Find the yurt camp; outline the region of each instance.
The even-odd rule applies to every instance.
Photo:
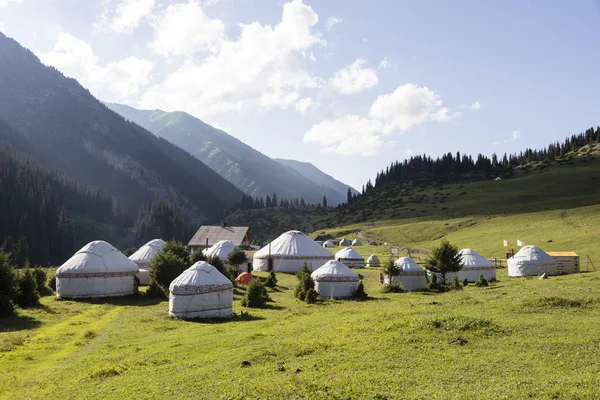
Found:
[[[367,260],[367,264],[365,264],[369,267],[379,267],[382,265],[378,256],[373,254]]]
[[[212,246],[206,249],[202,250],[203,255],[207,257],[213,257],[218,256],[222,260],[227,260],[228,255],[235,250],[236,245],[235,247],[234,243],[228,240],[223,240],[216,243]]]
[[[331,248],[336,246],[335,245],[331,240],[328,240],[323,243],[323,247],[327,248]]]
[[[305,261],[311,271],[313,271],[328,261],[334,259],[334,255],[328,250],[318,244],[303,233],[299,231],[292,230],[281,235],[272,242],[255,253],[253,259],[253,269],[259,271],[267,271],[269,267],[269,255],[273,261],[273,268],[276,272],[295,273],[300,270]]]
[[[330,298],[344,298],[351,297],[357,290],[359,282],[359,275],[353,271],[341,262],[336,260],[329,261],[319,268],[312,272],[311,277],[315,283],[315,289],[321,297]]]
[[[351,244],[353,246],[362,246],[363,244],[361,240],[357,238],[353,240]]]
[[[343,238],[341,241],[340,239],[339,246],[351,246],[352,244],[352,242],[350,240]]]
[[[558,275],[558,269],[556,260],[537,246],[528,245],[523,247],[512,257],[507,260],[508,268],[508,275],[513,277],[524,276],[532,276],[541,275],[545,273],[548,275]]]
[[[335,259],[344,263],[347,267],[356,268],[361,268],[365,266],[365,260],[357,251],[349,247],[339,250],[335,255]]]
[[[135,281],[134,277],[138,271],[138,266],[109,243],[102,241],[92,241],[82,248],[56,270],[56,293],[58,298],[93,298],[132,295],[135,291]]]
[[[463,249],[459,252],[463,266],[459,272],[455,273],[446,273],[446,281],[450,282],[453,275],[457,275],[459,279],[462,283],[465,279],[469,282],[475,282],[479,277],[479,275],[483,275],[488,281],[496,279],[496,271],[495,264],[479,254],[479,253],[472,249]]]
[[[203,261],[199,261],[183,272],[170,284],[169,309],[169,314],[175,317],[183,319],[228,318],[233,316],[232,306],[233,298],[233,284],[213,266]]]
[[[393,263],[400,268],[399,274],[395,276],[391,277],[391,283],[401,283],[404,289],[405,290],[410,291],[424,289],[427,287],[426,271],[421,267],[412,259],[408,257],[401,257]],[[384,284],[390,284],[390,276],[384,276]]]
[[[136,275],[140,285],[148,285],[150,280],[149,276],[150,264],[152,260],[162,249],[165,243],[162,239],[154,239],[145,244],[128,258],[137,264],[139,271]]]

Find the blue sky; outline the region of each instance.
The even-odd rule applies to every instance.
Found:
[[[416,153],[438,156],[446,152],[498,154],[544,145],[599,124],[600,103],[598,69],[600,65],[600,4],[592,0],[564,1],[503,1],[296,0],[282,1],[260,0],[110,0],[89,2],[76,0],[0,0],[0,30],[36,53],[43,61],[76,78],[101,100],[119,102],[142,108],[186,111],[226,131],[269,156],[308,161],[340,180],[359,188],[389,163]]]

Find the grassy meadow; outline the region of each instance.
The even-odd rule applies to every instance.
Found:
[[[370,299],[363,302],[328,300],[310,306],[294,299],[295,276],[278,274],[279,287],[270,293],[273,301],[265,309],[244,309],[238,301],[243,290],[238,288],[234,308],[237,317],[227,322],[187,322],[167,317],[168,301],[156,301],[141,295],[113,300],[84,302],[58,301],[51,296],[42,299],[43,308],[19,311],[20,317],[2,321],[0,336],[0,399],[84,398],[204,398],[208,399],[261,398],[328,398],[332,399],[453,398],[597,398],[600,381],[600,337],[597,330],[600,317],[600,272],[554,277],[546,280],[506,278],[505,270],[498,270],[499,281],[484,289],[469,285],[463,290],[441,294],[419,293],[381,294],[377,269],[361,269]],[[451,342],[457,339],[468,341],[462,345]]]

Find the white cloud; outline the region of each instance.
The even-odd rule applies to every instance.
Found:
[[[59,36],[53,50],[47,53],[39,54],[39,58],[44,64],[54,66],[66,75],[73,77],[79,81],[83,86],[87,88],[95,95],[104,99],[121,100],[137,95],[142,87],[147,86],[150,82],[150,75],[154,66],[152,62],[134,57],[128,57],[122,60],[109,63],[105,66],[99,65],[99,60],[88,43],[78,39],[67,33],[61,32]]]
[[[318,102],[313,101],[310,97],[306,97],[296,102],[294,106],[296,110],[297,111],[302,114],[305,114],[308,109],[311,108],[316,108],[320,106],[320,103]]]
[[[220,20],[211,18],[206,15],[201,5],[198,1],[191,0],[182,4],[171,4],[152,22],[155,34],[154,38],[149,47],[158,54],[166,57],[179,56],[190,56],[199,51],[215,51],[225,37],[225,24]]]
[[[495,141],[491,143],[492,146],[496,146],[500,144],[503,144],[518,140],[521,138],[521,133],[519,130],[515,130],[510,133],[510,137],[507,139],[499,141]]]
[[[241,32],[237,40],[230,40],[226,37],[212,41],[213,47],[208,40],[193,46],[195,52],[203,47],[212,50],[207,56],[198,60],[190,57],[176,70],[166,77],[164,81],[149,88],[140,100],[140,106],[146,108],[181,109],[204,118],[231,110],[246,111],[255,107],[272,108],[288,108],[299,100],[303,91],[321,86],[322,80],[309,74],[304,67],[306,60],[304,56],[311,48],[325,43],[313,30],[318,21],[318,15],[300,0],[294,0],[284,5],[281,21],[276,26],[262,25],[257,22],[241,26]],[[188,16],[178,12],[171,17],[166,29],[187,24]],[[173,54],[170,40],[165,40],[162,45],[154,46],[166,54]],[[190,54],[189,49],[175,47],[175,54]],[[155,26],[158,38],[161,34],[161,23]],[[223,24],[217,20],[210,20],[215,27]],[[197,3],[187,3],[193,8],[199,7]],[[214,28],[213,33],[221,31]]]
[[[331,31],[334,26],[342,22],[342,20],[341,18],[333,17],[329,17],[326,22],[326,27],[327,31]]]
[[[415,154],[415,150],[411,148],[406,148],[404,151],[407,156],[409,156]]]
[[[481,103],[478,101],[474,101],[470,106],[469,108],[472,110],[479,110],[481,107]]]
[[[4,32],[5,27],[4,23],[0,22],[0,32]]]
[[[378,96],[376,100],[371,105],[368,116],[350,115],[327,119],[315,125],[305,134],[303,139],[305,143],[315,142],[324,146],[324,151],[330,151],[345,155],[352,155],[356,154],[367,155],[377,154],[383,148],[393,145],[393,141],[386,140],[382,138],[396,132],[403,132],[415,126],[434,121],[441,122],[450,120],[461,115],[457,113],[450,115],[448,107],[443,107],[443,103],[439,95],[426,87],[420,87],[410,83],[398,87],[393,93]]]
[[[378,78],[375,70],[362,67],[366,62],[365,60],[359,58],[352,63],[351,65],[336,72],[330,82],[335,89],[342,94],[348,95],[358,93],[375,86],[378,84]]]
[[[392,64],[391,63],[387,57],[384,57],[380,63],[378,67],[378,71],[380,69],[386,69],[390,67],[391,67]]]
[[[138,27],[143,18],[147,17],[151,13],[154,8],[155,0],[118,0],[117,3],[106,0],[104,5],[104,9],[99,18],[101,20],[94,25],[94,30],[99,33],[109,32],[122,33],[133,33]]]
[[[21,4],[23,3],[23,0],[0,0],[0,8],[2,8],[6,7],[10,4],[12,3]]]

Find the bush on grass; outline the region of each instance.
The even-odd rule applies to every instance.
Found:
[[[39,301],[40,297],[37,287],[35,276],[31,268],[21,270],[17,275],[16,285],[16,293],[14,299],[15,304],[23,308],[38,306],[40,305]]]
[[[248,286],[245,294],[241,302],[242,306],[252,308],[259,308],[264,306],[269,299],[269,297],[266,289],[262,282],[255,278]]]
[[[15,314],[14,306],[12,299],[14,296],[14,288],[15,274],[9,262],[9,258],[4,252],[0,251],[0,318],[10,317]]]
[[[475,286],[480,287],[484,287],[489,286],[489,282],[488,281],[484,276],[483,274],[480,274],[478,278],[475,282]]]
[[[276,274],[274,270],[269,271],[269,275],[265,282],[265,286],[272,288],[275,288],[277,285],[277,279]]]

